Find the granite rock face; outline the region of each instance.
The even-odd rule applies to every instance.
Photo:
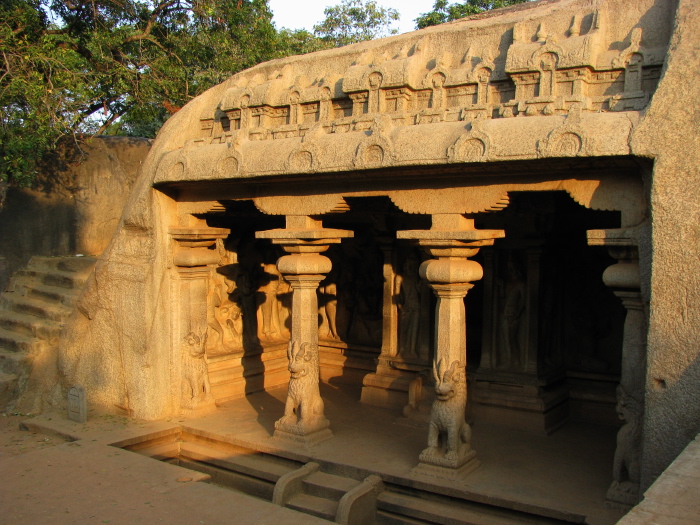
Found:
[[[97,265],[59,349],[59,371],[67,385],[84,385],[91,405],[106,408],[121,407],[137,418],[160,419],[182,412],[182,343],[187,333],[205,334],[209,394],[218,402],[289,382],[296,369],[287,360],[287,343],[308,353],[314,379],[285,414],[285,430],[303,428],[305,397],[316,399],[318,381],[334,377],[363,383],[363,401],[417,414],[430,377],[459,377],[460,393],[473,356],[481,367],[476,398],[497,419],[548,433],[567,420],[570,385],[619,381],[636,408],[619,410],[643,429],[630,445],[628,427],[621,443],[640,457],[633,475],[618,468],[616,482],[631,482],[637,497],[691,440],[698,429],[698,284],[697,230],[698,128],[696,86],[698,16],[691,1],[562,0],[535,2],[399,36],[261,64],[236,75],[192,101],[165,124],[146,159],[113,239]],[[462,416],[436,426],[461,450],[434,450],[429,456],[451,459],[430,464],[430,474],[450,478],[472,458]],[[472,333],[481,333],[481,353],[465,347]],[[459,305],[484,304],[475,321]],[[614,258],[586,258],[604,246]],[[485,275],[486,291],[466,292]],[[441,380],[435,388],[437,411],[442,406]],[[616,348],[617,363],[605,361],[608,348]],[[575,237],[578,256],[566,256]]]

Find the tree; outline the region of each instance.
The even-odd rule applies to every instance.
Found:
[[[341,3],[335,6],[325,8],[324,13],[326,17],[324,21],[314,27],[315,35],[335,47],[386,36],[396,34],[397,30],[391,28],[391,24],[400,18],[398,11],[392,8],[386,8],[379,6],[375,0],[341,0]]]
[[[30,183],[38,160],[64,136],[77,133],[152,134],[168,115],[200,93],[236,72],[260,62],[279,56],[279,41],[266,0],[90,0],[2,0],[0,11],[0,179],[20,183]]]
[[[437,25],[454,20],[486,11],[529,1],[530,0],[465,0],[460,3],[449,4],[447,0],[435,0],[433,10],[427,13],[422,14],[415,20],[417,29],[421,29],[427,27]]]

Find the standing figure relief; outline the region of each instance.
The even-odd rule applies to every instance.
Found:
[[[290,379],[285,407],[284,416],[275,423],[275,428],[282,431],[303,435],[330,427],[329,422],[324,415],[324,403],[319,392],[319,359],[318,346],[312,343],[301,343],[291,340],[288,344],[287,353],[289,364]]]
[[[404,261],[403,273],[396,275],[394,283],[395,295],[399,313],[399,352],[403,357],[418,356],[418,336],[420,324],[421,302],[421,282],[418,271],[419,267],[419,261],[415,256],[410,256]]]
[[[245,349],[255,349],[260,347],[260,343],[258,337],[257,295],[257,279],[249,272],[244,269],[239,274],[236,281],[238,294],[238,300],[243,318],[243,342]]]
[[[319,305],[319,312],[321,316],[321,324],[319,327],[319,335],[323,337],[335,340],[340,340],[337,325],[338,295],[337,283],[330,281],[319,287],[319,293],[324,302]]]
[[[182,373],[182,378],[181,405],[183,408],[194,409],[199,405],[206,401],[211,401],[212,397],[207,364],[205,354],[205,349],[207,337],[205,332],[198,334],[191,330],[185,337],[181,345]]]
[[[212,355],[230,353],[243,350],[243,317],[241,309],[234,299],[238,294],[234,280],[219,272],[215,272],[210,280],[210,286],[207,301],[207,321],[209,329],[207,333],[207,351]]]
[[[470,450],[471,430],[465,419],[465,412],[467,396],[465,365],[459,361],[454,361],[448,368],[445,360],[440,360],[433,369],[436,397],[432,407],[428,438],[428,446],[420,455],[420,461],[431,463],[439,463],[443,460],[448,463],[459,462],[460,459],[465,458]]]
[[[283,279],[277,268],[275,263],[262,263],[262,272],[261,285],[258,291],[259,302],[258,311],[259,321],[258,325],[259,329],[262,333],[259,334],[260,338],[269,341],[281,339],[283,331],[280,316],[278,295],[280,291],[280,285]]]
[[[507,262],[506,277],[500,284],[501,291],[500,296],[503,305],[502,310],[502,317],[500,323],[500,344],[496,362],[498,367],[518,371],[522,370],[525,363],[524,350],[521,340],[521,330],[526,307],[526,283],[521,270],[515,261],[511,259]]]

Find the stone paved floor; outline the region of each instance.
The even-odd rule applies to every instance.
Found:
[[[286,389],[280,388],[223,405],[216,414],[199,419],[144,423],[94,415],[86,425],[71,423],[58,416],[33,418],[29,423],[70,435],[81,440],[0,460],[3,487],[0,491],[0,508],[11,510],[3,516],[4,523],[228,523],[235,514],[235,523],[322,523],[317,519],[205,483],[195,483],[202,475],[106,445],[126,438],[181,425],[197,428],[226,439],[258,443],[259,448],[280,448],[270,437],[276,419],[281,415]],[[479,501],[519,506],[540,506],[560,512],[586,515],[589,525],[614,524],[623,513],[603,507],[604,495],[608,486],[616,429],[571,423],[547,438],[478,423],[473,426],[473,446],[483,464],[460,485],[444,481],[442,489],[467,494]],[[342,386],[323,385],[322,392],[335,438],[310,450],[285,446],[288,452],[375,472],[396,480],[411,478],[410,472],[425,442],[425,423],[408,424],[398,413],[358,404],[359,391]]]
[[[590,525],[603,525],[617,522],[624,513],[604,507],[604,497],[610,482],[617,428],[570,423],[550,436],[544,437],[477,422],[473,427],[473,446],[482,465],[467,477],[461,490],[487,502],[508,501],[518,504],[534,505],[587,516]],[[396,412],[358,404],[359,391],[343,385],[324,384],[321,391],[335,438],[314,447],[313,452],[288,445],[284,448],[322,460],[339,463],[399,478],[411,477],[410,471],[417,463],[417,457],[425,446],[427,423],[409,423]],[[220,415],[210,416],[187,424],[223,436],[234,436],[239,440],[278,446],[270,438],[274,428],[274,421],[282,414],[286,388],[279,388],[224,405]],[[444,486],[455,489],[454,482],[442,482]]]

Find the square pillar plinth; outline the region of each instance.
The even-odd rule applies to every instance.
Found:
[[[473,395],[473,413],[476,420],[485,421],[514,429],[541,435],[548,435],[560,428],[568,419],[569,411],[569,391],[564,383],[544,386],[523,384],[518,378],[508,382],[502,377],[486,380],[483,376],[477,379]]]

